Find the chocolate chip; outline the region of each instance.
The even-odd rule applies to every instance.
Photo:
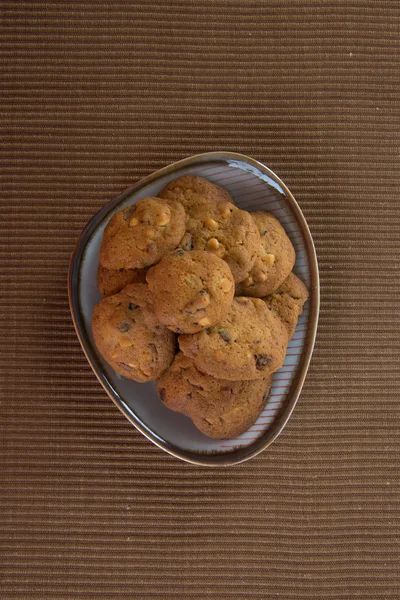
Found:
[[[121,367],[129,371],[132,371],[133,369],[132,367],[122,362],[118,363]]]
[[[159,391],[159,395],[162,401],[165,401],[166,395],[166,390],[167,389],[163,388]]]
[[[136,205],[132,205],[134,206],[129,207],[124,214],[124,219],[125,221],[129,221],[136,210]]]
[[[182,256],[186,253],[185,252],[183,249],[179,248],[172,254],[178,256]]]
[[[263,404],[266,404],[267,401],[269,396],[269,392],[266,392],[263,396],[262,400]]]
[[[192,387],[194,387],[201,390],[205,390],[204,389],[201,385],[196,385],[198,384],[191,383]]]
[[[255,355],[256,363],[257,368],[261,368],[271,364],[272,360],[272,357],[266,355],[258,354],[259,355]]]
[[[187,251],[189,251],[193,249],[193,247],[192,236],[187,234],[186,234],[183,239],[181,243],[182,243],[182,248]]]
[[[212,330],[210,329],[212,328],[206,328],[205,331],[207,335],[210,335]]]
[[[130,327],[130,323],[126,322],[121,322],[123,323],[119,323],[116,327],[121,333],[125,333],[125,332],[129,331]]]
[[[205,308],[198,308],[194,310],[188,310],[184,311],[190,316],[193,316],[197,314],[198,312],[202,312],[205,311]]]
[[[218,333],[225,342],[228,343],[231,341],[231,337],[229,333],[225,330],[219,330]]]
[[[133,310],[138,308],[139,306],[131,302],[128,305],[128,310]]]
[[[199,295],[204,296],[206,293],[207,295],[207,290],[203,289],[201,289],[198,293]]]
[[[157,347],[154,343],[150,343],[149,345],[148,343],[150,350],[151,348],[152,353],[157,357],[158,355],[158,351]]]
[[[192,392],[190,392],[187,394],[187,398],[190,399],[192,398]]]

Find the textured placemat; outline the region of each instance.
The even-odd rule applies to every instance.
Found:
[[[399,40],[400,6],[398,0],[284,1],[238,0],[83,2],[1,2],[1,210],[0,483],[0,598],[5,599],[247,599],[256,598],[312,599],[400,598],[399,425],[400,278],[399,125]],[[67,304],[66,281],[69,256],[80,229],[100,206],[144,175],[183,156],[216,149],[240,151],[264,162],[281,176],[298,199],[314,235],[321,267],[322,299],[319,335],[312,366],[295,414],[279,440],[259,457],[241,466],[216,471],[184,464],[158,450],[137,433],[110,402],[87,364],[75,336]]]

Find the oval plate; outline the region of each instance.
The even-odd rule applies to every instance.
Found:
[[[292,413],[302,388],[313,350],[316,334],[319,310],[319,281],[317,260],[313,241],[306,221],[295,199],[283,182],[266,166],[246,156],[229,152],[212,152],[187,158],[164,168],[145,178],[101,209],[90,221],[82,232],[71,258],[68,285],[70,309],[77,335],[90,365],[106,392],[131,423],[152,442],[165,451],[187,462],[210,466],[220,466],[238,464],[255,456],[270,445],[284,428]],[[267,210],[280,220],[296,249],[297,259],[294,271],[306,284],[310,291],[310,298],[299,321],[294,335],[289,344],[284,366],[276,372],[268,401],[261,415],[250,429],[236,438],[228,440],[212,440],[198,431],[189,419],[164,407],[158,397],[154,383],[140,384],[117,375],[100,356],[93,342],[91,327],[91,317],[94,305],[101,300],[96,281],[100,243],[105,226],[114,213],[146,196],[156,196],[169,181],[186,174],[199,175],[226,188],[231,194],[239,207],[248,210]]]

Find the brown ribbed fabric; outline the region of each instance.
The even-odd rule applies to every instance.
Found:
[[[82,2],[1,2],[1,172],[0,267],[1,288],[0,403],[1,493],[0,544],[0,598],[5,599],[183,599],[400,599],[400,474],[400,369],[399,37],[400,7],[398,0],[169,0]],[[95,211],[131,184],[160,167],[191,154],[218,149],[239,151],[262,161],[278,173],[296,196],[314,234],[321,270],[322,300],[319,333],[311,370],[293,417],[278,441],[256,459],[237,467],[215,470],[187,465],[163,453],[138,434],[108,399],[90,369],[76,339],[68,309],[66,283],[69,257],[79,232]]]

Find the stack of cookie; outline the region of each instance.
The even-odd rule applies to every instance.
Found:
[[[184,176],[169,183],[156,198],[143,198],[134,205],[116,213],[106,227],[101,245],[98,284],[103,299],[94,309],[92,324],[94,341],[103,358],[121,375],[139,382],[156,380],[158,393],[165,406],[190,417],[199,430],[212,438],[231,438],[247,430],[256,420],[267,400],[273,373],[282,366],[288,344],[309,294],[303,282],[291,272],[295,262],[295,250],[279,221],[269,213],[261,211],[250,213],[238,208],[227,191],[200,177]]]

